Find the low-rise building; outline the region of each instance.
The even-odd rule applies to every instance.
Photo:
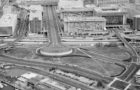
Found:
[[[135,79],[136,83],[139,83],[140,85],[140,70],[138,70],[135,75]]]
[[[64,25],[64,35],[69,36],[73,35],[71,36],[82,35],[80,34],[84,35],[86,34],[87,35],[100,35],[98,34],[102,35],[106,33],[107,33],[106,28],[106,19],[102,17],[66,17],[68,18],[64,18],[64,23],[63,21]]]
[[[17,83],[15,83],[17,87],[20,87],[21,89],[26,90],[30,88],[30,89],[33,88],[31,89],[35,88],[38,88],[40,90],[76,90],[78,89],[74,87],[61,82],[55,80],[49,77],[34,73],[30,72],[29,72],[27,73],[26,73],[22,75],[17,79],[19,80],[15,82]]]
[[[17,14],[4,14],[0,19],[0,35],[10,35],[14,34],[15,28],[16,30],[17,22]]]

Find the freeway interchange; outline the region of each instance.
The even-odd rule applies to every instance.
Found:
[[[10,45],[14,45],[14,43],[19,41],[25,36],[23,36],[27,29],[27,17],[22,18],[24,19],[20,26],[18,30],[19,30],[18,37],[12,42],[5,44],[0,47],[1,49],[0,62],[11,63],[18,65],[25,66],[23,67],[16,67],[18,68],[27,70],[38,73],[43,75],[48,76],[57,80],[65,83],[82,89],[83,90],[99,90],[96,88],[92,88],[77,82],[75,82],[69,79],[55,75],[44,70],[36,69],[36,67],[42,68],[46,69],[45,68],[49,69],[50,68],[55,68],[71,72],[77,73],[82,76],[89,77],[87,78],[95,79],[101,82],[105,81],[109,84],[114,78],[101,75],[95,72],[92,72],[82,68],[73,66],[49,63],[45,63],[34,61],[30,61],[22,59],[15,58],[7,56],[4,54],[3,53],[3,48],[6,48],[12,46]],[[53,6],[47,6],[45,7],[46,11],[46,17],[49,17],[45,20],[50,19],[47,25],[49,26],[49,30],[48,30],[50,42],[49,46],[41,48],[40,48],[41,50],[46,49],[45,52],[49,49],[58,47],[60,48],[64,48],[64,46],[59,42],[61,42],[59,37],[58,32],[59,30],[56,29],[60,28],[57,23],[55,14],[56,14]],[[130,50],[132,54],[132,61],[130,66],[119,76],[117,76],[117,78],[123,81],[129,82],[134,75],[138,70],[140,67],[139,63],[138,65],[139,59],[137,53],[133,47],[122,37],[118,31],[119,30],[114,29],[113,30],[116,34],[116,35]],[[66,48],[66,50],[68,49],[69,51],[69,48]],[[51,17],[52,16],[54,17]]]

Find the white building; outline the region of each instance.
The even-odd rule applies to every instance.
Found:
[[[59,0],[58,5],[58,9],[62,9],[71,8],[83,8],[84,7],[84,3],[83,0]]]
[[[43,7],[40,5],[32,5],[28,8],[30,11],[29,20],[33,20],[34,18],[38,18],[38,20],[42,20]]]
[[[95,0],[95,2],[94,3],[99,6],[111,4],[125,4],[129,3],[129,0]]]
[[[17,14],[4,14],[0,19],[0,34],[3,35],[12,35],[14,32],[16,28],[17,22]]]
[[[106,29],[106,22],[105,18],[101,17],[66,17],[68,18],[64,18],[64,34],[68,36],[73,35],[78,35],[80,34],[85,35],[83,34],[92,35],[96,35],[103,34],[107,32]]]

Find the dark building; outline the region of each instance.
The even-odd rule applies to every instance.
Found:
[[[140,31],[140,15],[137,15],[133,17],[133,21],[134,19],[133,24],[133,29],[139,31]]]
[[[33,33],[38,33],[42,30],[41,23],[42,25],[41,20],[38,20],[38,18],[34,18],[31,22],[30,20],[30,32]]]

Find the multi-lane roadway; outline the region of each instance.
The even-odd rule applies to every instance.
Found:
[[[132,78],[139,69],[140,68],[138,62],[139,64],[139,60],[138,55],[135,49],[120,35],[122,34],[120,34],[118,29],[113,29],[113,30],[116,34],[116,35],[128,48],[131,52],[132,54],[132,60],[131,64],[122,75],[117,78],[120,78],[122,80],[128,81],[132,79]]]

